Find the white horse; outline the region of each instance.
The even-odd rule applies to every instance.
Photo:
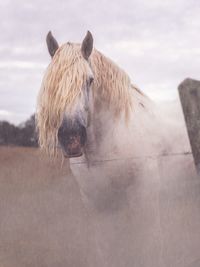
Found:
[[[50,32],[47,36],[47,44],[52,60],[44,77],[38,100],[37,119],[40,145],[52,155],[56,154],[60,146],[64,156],[70,160],[70,166],[79,186],[81,195],[93,223],[96,246],[94,249],[97,255],[98,266],[129,267],[136,266],[166,266],[164,253],[165,245],[163,230],[165,224],[160,205],[160,196],[163,183],[168,183],[167,177],[179,181],[180,176],[183,182],[193,171],[191,156],[185,156],[184,152],[189,151],[189,145],[184,127],[177,131],[177,124],[167,117],[167,113],[160,109],[134,85],[132,85],[127,74],[108,58],[93,48],[93,37],[89,31],[81,44],[67,43],[59,47],[57,42]],[[186,266],[184,265],[175,265],[171,262],[173,266]]]

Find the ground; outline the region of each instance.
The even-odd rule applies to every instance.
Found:
[[[97,253],[98,246],[93,234],[95,225],[88,210],[83,206],[78,186],[70,173],[68,162],[58,158],[55,162],[51,161],[38,150],[34,148],[0,147],[0,267],[88,267],[105,267],[107,263],[100,263]],[[128,230],[114,221],[110,221],[111,217],[115,218],[116,214],[106,214],[99,224],[100,228],[108,227],[100,235],[104,241],[103,233],[115,226],[120,237],[120,241],[115,243],[112,254],[107,261],[116,262],[115,266],[109,263],[109,266],[130,267],[200,267],[199,251],[200,243],[200,185],[199,178],[194,175],[194,170],[189,170],[192,165],[192,159],[189,155],[188,165],[184,166],[190,172],[182,176],[174,176],[171,164],[174,160],[159,159],[157,176],[139,181],[129,191],[131,207],[131,213],[121,212],[130,217],[133,223]],[[114,253],[117,251],[128,258],[116,260],[118,255]],[[135,260],[130,263],[127,259],[133,255]],[[101,243],[103,250],[108,243]],[[127,239],[132,245],[127,247]],[[179,165],[180,169],[184,165]],[[99,214],[99,219],[103,218]],[[119,249],[117,244],[121,244]]]
[[[80,199],[79,191],[74,179],[69,174],[69,168],[66,160],[62,167],[60,158],[56,162],[52,162],[37,149],[29,148],[13,148],[0,147],[0,267],[47,266],[72,266],[76,267],[81,266],[87,266],[87,250],[90,243],[89,226],[87,215]]]

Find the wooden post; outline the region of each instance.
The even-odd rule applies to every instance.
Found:
[[[191,79],[187,78],[189,79],[185,79],[179,86],[178,89],[181,102],[185,120],[187,128],[187,130],[190,142],[194,160],[196,168],[198,173],[200,173],[200,81],[195,80]]]

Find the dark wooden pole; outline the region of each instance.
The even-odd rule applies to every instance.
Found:
[[[187,128],[187,130],[190,142],[194,160],[196,167],[198,173],[200,173],[200,81],[195,80],[191,79],[187,78],[189,79],[186,79],[179,85],[178,89],[181,102],[185,120]]]

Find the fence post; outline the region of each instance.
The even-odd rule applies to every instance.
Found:
[[[179,86],[178,89],[181,102],[185,120],[188,134],[191,146],[193,156],[197,172],[200,173],[200,81],[195,80],[191,79],[187,78],[189,79],[185,79]]]

